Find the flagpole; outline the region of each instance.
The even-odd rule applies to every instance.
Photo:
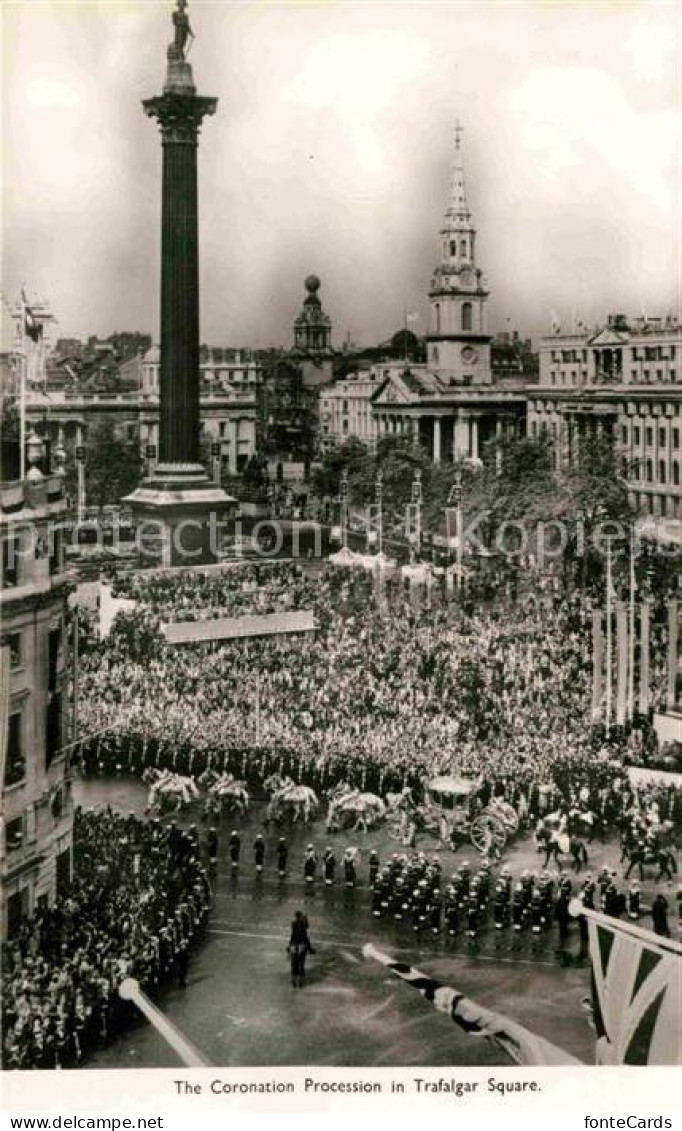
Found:
[[[606,596],[606,707],[605,730],[606,738],[610,736],[612,701],[612,563],[611,538],[607,537],[606,569],[606,585],[607,589]]]
[[[630,921],[617,919],[592,909],[586,908],[579,898],[573,898],[569,904],[569,912],[574,919],[583,916],[587,919],[591,920],[603,927],[607,927],[613,931],[630,935],[646,943],[648,948],[667,954],[673,954],[682,956],[682,944],[673,939],[658,935],[653,932],[637,926]]]
[[[20,436],[20,480],[24,481],[26,473],[26,392],[27,364],[26,329],[26,301],[22,288],[21,303],[20,348],[20,409],[19,414]]]
[[[630,583],[629,606],[629,651],[627,715],[631,722],[634,718],[635,658],[635,626],[636,608],[635,603],[636,595],[635,550],[634,525],[631,531],[630,550]]]
[[[118,991],[121,998],[125,1001],[131,1001],[147,1019],[157,1032],[175,1052],[185,1067],[201,1068],[210,1067],[210,1063],[203,1055],[165,1015],[151,1001],[141,989],[137,980],[129,977],[123,980],[119,986]]]

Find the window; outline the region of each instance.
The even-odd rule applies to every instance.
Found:
[[[435,306],[436,331],[437,335],[441,333],[441,308],[439,303],[436,303]]]
[[[650,459],[646,459],[646,481],[649,483],[653,482],[653,461]]]
[[[455,239],[450,242],[450,256],[454,257],[457,253],[457,245]]]
[[[658,381],[662,381],[663,379],[663,370],[661,369],[657,369],[656,372],[656,376]]]
[[[460,242],[460,252],[462,256],[467,256],[467,241],[463,239]]]
[[[628,440],[628,430],[627,426],[622,426],[622,443],[627,446]]]
[[[666,434],[665,429],[661,428],[660,427],[658,435],[658,442],[660,447],[665,447],[666,443]]]
[[[633,431],[633,437],[635,446],[639,446],[641,441],[641,430],[639,425],[635,425]]]
[[[679,461],[675,460],[672,465],[672,482],[674,486],[680,486],[680,468]]]
[[[636,381],[637,375],[637,370],[635,369],[634,368],[631,372],[631,376],[634,382],[635,379]]]
[[[54,692],[57,688],[58,662],[61,643],[61,627],[50,630],[48,638],[48,692]]]
[[[653,428],[649,426],[646,429],[646,445],[649,447],[653,446]]]
[[[7,822],[6,827],[6,850],[8,854],[21,848],[24,840],[24,814]]]
[[[661,460],[659,463],[659,482],[665,485],[667,477],[666,473],[667,470],[665,461]]]
[[[7,538],[2,540],[2,584],[4,588],[16,587],[18,579],[18,548],[16,536],[11,533]]]
[[[226,422],[222,420],[219,424],[219,435],[221,438],[225,437],[226,431]]]
[[[7,639],[10,656],[10,668],[13,669],[20,667],[22,662],[22,637],[20,632],[16,632],[8,635]]]
[[[49,569],[50,577],[59,573],[62,567],[62,548],[61,531],[57,529],[49,531],[49,540],[50,544],[49,551]]]
[[[7,757],[5,773],[5,786],[12,786],[22,781],[25,777],[26,767],[24,752],[23,731],[23,717],[21,711],[10,713],[7,744]]]
[[[46,743],[45,752],[46,768],[48,768],[61,749],[62,745],[62,698],[61,693],[54,693],[51,697],[46,709]]]
[[[679,449],[680,443],[680,432],[679,428],[672,428],[672,447],[675,449]]]
[[[472,303],[466,301],[462,306],[462,312],[461,316],[462,320],[462,331],[469,331],[472,329],[473,313]]]

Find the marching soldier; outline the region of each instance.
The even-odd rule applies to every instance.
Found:
[[[282,836],[278,841],[277,850],[277,861],[278,873],[281,879],[286,875],[287,868],[288,852],[286,841]]]
[[[348,847],[345,852],[344,857],[344,870],[346,887],[354,889],[357,877],[356,870],[356,861],[358,849],[352,847]]]
[[[436,936],[440,935],[441,929],[442,900],[440,891],[437,887],[432,894],[430,902],[430,923],[432,934]]]
[[[454,884],[449,884],[446,890],[445,905],[445,921],[449,937],[454,937],[457,933],[459,925],[459,903],[457,894]]]
[[[372,849],[369,855],[369,876],[370,886],[374,888],[379,870],[379,857],[376,850]]]
[[[215,869],[217,863],[218,845],[218,835],[215,827],[211,827],[207,833],[206,842],[206,846],[209,863],[209,866],[213,869]]]
[[[628,918],[633,921],[637,921],[640,917],[641,897],[640,885],[636,881],[631,884],[627,894],[627,910]]]
[[[232,869],[237,869],[239,866],[239,862],[241,847],[241,842],[240,837],[237,831],[233,830],[230,837],[229,844],[229,851]]]
[[[304,877],[306,885],[312,885],[315,879],[317,864],[317,855],[313,845],[309,844],[306,849],[304,861]]]
[[[254,859],[256,872],[260,874],[263,870],[265,852],[265,843],[262,834],[257,834],[254,844]]]
[[[493,902],[493,910],[494,924],[496,932],[500,932],[508,927],[510,915],[509,894],[506,884],[502,881],[498,881],[496,885]]]
[[[472,890],[468,899],[467,912],[467,941],[470,946],[476,946],[477,942],[481,916],[480,908],[477,893]]]
[[[326,886],[333,886],[335,875],[335,855],[331,847],[327,847],[323,857],[323,871],[324,881]]]

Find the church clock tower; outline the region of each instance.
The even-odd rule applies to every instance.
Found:
[[[461,126],[457,124],[455,132],[455,154],[452,179],[451,196],[440,233],[440,261],[435,269],[429,292],[430,306],[430,328],[427,337],[427,368],[436,374],[447,385],[486,385],[492,383],[490,356],[490,336],[486,331],[485,304],[489,294],[483,272],[476,267],[475,250],[476,233],[467,203],[461,145]]]

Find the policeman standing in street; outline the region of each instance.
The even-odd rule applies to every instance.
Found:
[[[241,847],[241,842],[240,837],[237,831],[233,830],[230,837],[229,844],[229,852],[231,864],[233,870],[239,868],[239,863]]]

